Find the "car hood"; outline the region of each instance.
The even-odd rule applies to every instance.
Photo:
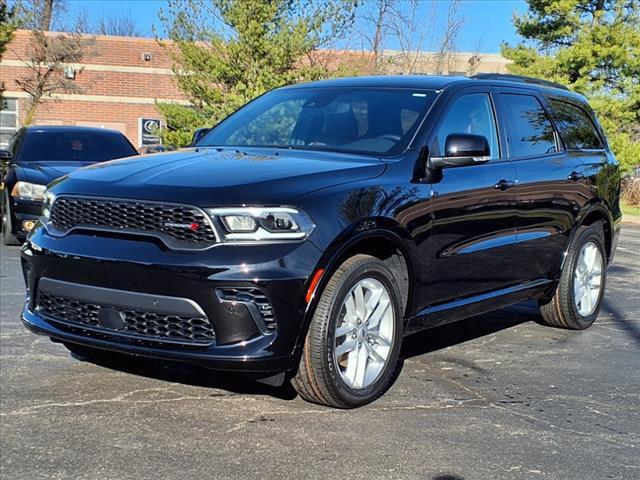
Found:
[[[43,185],[47,185],[54,180],[64,176],[81,167],[92,165],[95,162],[61,161],[44,161],[40,162],[34,161],[29,162],[20,162],[15,164],[16,172],[18,180]]]
[[[160,200],[205,206],[251,204],[283,204],[299,195],[330,186],[376,177],[384,171],[385,163],[374,157],[337,153],[285,150],[194,148],[178,151],[134,157],[101,163],[75,171],[57,183],[53,191],[57,194],[63,193],[149,200]]]

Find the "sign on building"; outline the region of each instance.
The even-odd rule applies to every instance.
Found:
[[[161,140],[158,135],[161,125],[160,119],[140,118],[139,121],[139,146],[156,145],[161,145]]]

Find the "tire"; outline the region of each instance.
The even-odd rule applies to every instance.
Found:
[[[291,383],[302,398],[310,402],[336,408],[355,408],[372,402],[384,394],[396,380],[402,365],[399,358],[403,327],[401,296],[395,276],[384,263],[375,257],[364,255],[357,255],[348,259],[333,273],[320,297],[306,337],[299,368]],[[335,338],[338,325],[341,332],[349,332]],[[371,303],[363,308],[367,299]],[[364,293],[356,295],[358,290]]]
[[[16,246],[21,244],[16,237],[12,232],[13,227],[12,226],[10,206],[6,193],[3,199],[2,220],[2,241],[4,245],[9,246]]]
[[[558,285],[551,299],[540,302],[539,306],[543,324],[554,327],[578,330],[590,327],[597,318],[602,302],[606,285],[606,254],[603,228],[601,222],[597,222],[591,225],[579,227],[569,247]],[[589,255],[594,255],[595,269],[586,274]],[[595,291],[595,284],[599,284],[599,291]],[[579,293],[584,291],[590,299]],[[581,297],[576,302],[576,294]]]

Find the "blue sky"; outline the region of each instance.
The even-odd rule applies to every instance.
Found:
[[[526,12],[526,2],[522,0],[464,0],[463,10],[465,21],[464,27],[460,34],[457,50],[462,51],[474,51],[480,42],[484,53],[499,52],[502,40],[512,43],[518,42],[518,38],[512,23],[513,11]],[[69,10],[67,14],[69,18],[75,18],[80,11],[85,10],[88,14],[90,20],[105,16],[129,15],[134,19],[140,32],[145,35],[152,36],[153,27],[161,27],[158,18],[158,10],[166,5],[166,1],[162,0],[69,0]],[[438,6],[439,15],[443,15],[447,8],[448,0],[440,0]],[[388,48],[397,48],[397,44],[389,43]],[[158,28],[159,33],[163,30]]]

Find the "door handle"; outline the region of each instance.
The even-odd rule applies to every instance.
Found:
[[[499,181],[494,185],[494,188],[503,191],[505,191],[515,186],[517,182],[503,179]]]
[[[581,180],[585,178],[585,175],[581,173],[574,171],[568,175],[567,180],[572,181],[577,181]]]

